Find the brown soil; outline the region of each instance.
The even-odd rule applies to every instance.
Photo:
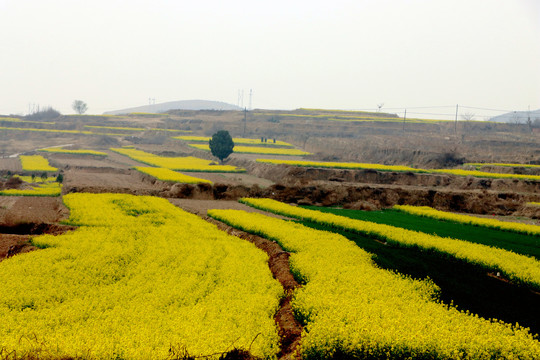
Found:
[[[7,226],[14,226],[20,224],[30,223],[34,224],[47,223],[56,223],[66,218],[69,213],[67,208],[63,205],[60,197],[0,197],[2,206],[0,209],[0,225]]]
[[[19,253],[25,253],[37,249],[29,243],[29,235],[2,234],[0,234],[0,261],[6,258],[10,257]]]
[[[0,197],[0,261],[15,254],[27,252],[37,249],[29,243],[31,235],[48,234],[60,234],[66,231],[75,229],[75,227],[57,224],[68,216],[68,209],[63,206],[59,197]]]
[[[22,167],[20,161],[21,160],[18,157],[14,158],[0,158],[0,169],[9,171],[14,172],[18,172],[22,171]]]
[[[265,215],[282,219],[287,219],[285,217],[270,213],[247,206],[235,200],[203,200],[187,199],[169,198],[168,200],[173,204],[187,211],[203,217],[206,217],[208,209],[223,209],[242,210],[248,212],[253,212],[260,213]]]

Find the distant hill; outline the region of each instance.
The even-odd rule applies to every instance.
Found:
[[[116,115],[141,112],[144,113],[162,113],[171,110],[179,109],[180,110],[243,110],[240,107],[230,104],[224,102],[203,100],[183,100],[179,101],[175,101],[141,106],[106,112],[103,114],[112,115]]]
[[[501,115],[490,118],[490,121],[508,123],[519,123],[526,124],[528,117],[530,113],[530,118],[533,123],[536,119],[540,119],[540,109],[532,111],[518,111],[506,113]]]

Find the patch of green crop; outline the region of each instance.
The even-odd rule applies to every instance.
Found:
[[[515,233],[471,225],[433,219],[414,215],[391,209],[386,209],[378,211],[367,211],[307,206],[306,208],[348,217],[355,219],[396,226],[411,230],[432,234],[443,237],[449,237],[500,248],[524,255],[528,255],[540,260],[540,240],[538,236]]]

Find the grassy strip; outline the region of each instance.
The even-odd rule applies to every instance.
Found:
[[[540,262],[533,258],[501,249],[450,238],[443,238],[436,236],[387,225],[378,224],[359,220],[355,220],[345,217],[291,206],[269,199],[260,199],[242,198],[241,202],[254,207],[279,214],[330,226],[335,228],[364,234],[375,237],[396,245],[436,251],[449,256],[482,266],[491,271],[501,272],[505,277],[518,284],[527,286],[536,290],[540,290]]]
[[[233,142],[236,144],[250,145],[271,146],[293,147],[293,145],[282,141],[278,140],[274,142],[272,140],[268,142],[263,142],[259,139],[243,138],[233,138]],[[194,142],[203,142],[208,143],[211,137],[198,136],[177,136],[172,138],[175,139]]]
[[[69,223],[79,225],[79,229],[60,236],[45,235],[33,238],[33,244],[45,249],[13,257],[0,262],[0,277],[3,282],[0,300],[0,355],[7,359],[159,359],[186,358],[181,353],[200,358],[214,354],[215,359],[234,347],[248,351],[260,358],[275,358],[279,348],[279,337],[274,318],[283,290],[268,268],[266,254],[247,241],[228,235],[202,219],[177,208],[164,199],[122,194],[96,194],[74,193],[65,196],[64,201],[70,212]]]
[[[451,221],[457,223],[471,224],[472,225],[492,228],[507,231],[522,233],[537,236],[536,243],[540,246],[540,226],[511,222],[507,222],[494,219],[482,218],[467,215],[450,213],[451,212],[440,211],[427,206],[394,205],[394,209],[416,215],[442,220]]]
[[[259,147],[253,146],[234,146],[234,153],[260,154],[278,155],[295,156],[299,156],[310,155],[311,153],[303,151],[298,149],[278,148]],[[209,144],[189,144],[190,147],[196,148],[201,150],[210,151]]]
[[[145,164],[157,167],[166,168],[171,170],[201,172],[226,172],[237,173],[244,172],[247,170],[228,165],[210,165],[214,162],[194,157],[162,157],[149,153],[131,148],[111,148],[110,150],[129,157],[135,160]]]
[[[43,157],[39,155],[32,155],[30,156],[20,155],[20,159],[22,167],[24,171],[41,171],[48,172],[57,171],[58,169],[49,165],[48,160]]]
[[[169,169],[164,168],[146,167],[135,167],[136,170],[154,177],[162,181],[181,183],[193,184],[204,183],[213,184],[212,181],[182,174]]]
[[[282,164],[287,165],[305,167],[335,168],[342,169],[369,169],[381,171],[411,172],[429,172],[426,170],[413,168],[405,166],[393,165],[385,165],[364,163],[342,162],[326,162],[310,161],[290,160],[268,159],[257,159],[256,162],[273,164],[278,165]]]
[[[430,280],[418,281],[381,269],[374,265],[370,255],[345,238],[337,234],[310,229],[298,224],[258,214],[235,210],[209,210],[208,215],[237,228],[266,237],[279,243],[290,255],[291,271],[306,284],[295,292],[293,302],[294,313],[306,324],[299,350],[303,359],[478,359],[497,358],[501,359],[530,358],[540,356],[540,343],[525,329],[483,319],[437,302],[437,288]]]
[[[472,242],[500,248],[515,252],[523,255],[532,256],[540,261],[540,250],[538,237],[529,235],[509,232],[491,228],[481,227],[463,223],[457,223],[430,218],[412,214],[394,209],[387,209],[379,211],[366,211],[307,206],[305,208],[347,217],[353,219],[362,220],[382,224],[390,225],[410,230],[436,235],[442,237],[451,237]]]
[[[36,150],[41,152],[56,153],[69,154],[80,155],[86,155],[103,156],[107,156],[107,153],[93,150],[77,149],[64,149],[62,148],[55,147],[51,148],[47,148],[41,149]]]

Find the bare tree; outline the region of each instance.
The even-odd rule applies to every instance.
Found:
[[[464,113],[460,115],[463,120],[469,121],[474,119],[475,115],[475,114],[471,112],[466,112],[468,113]]]
[[[379,103],[381,104],[377,104],[378,110],[378,112],[380,112],[382,107],[384,106],[384,103]]]
[[[79,114],[84,114],[87,110],[88,108],[86,103],[81,100],[74,100],[74,103],[73,101],[72,106],[73,110]]]

